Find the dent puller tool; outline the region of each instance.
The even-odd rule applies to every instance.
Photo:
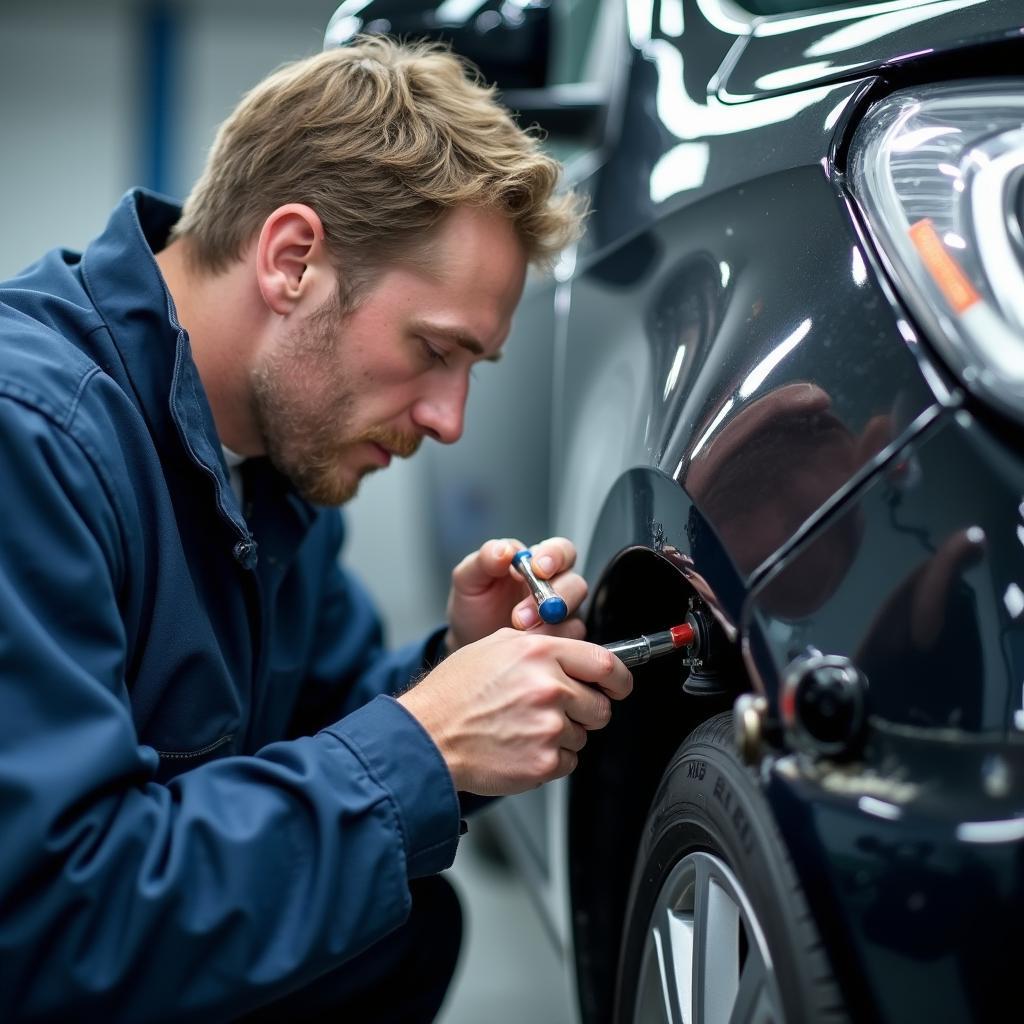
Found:
[[[628,667],[642,665],[653,659],[670,653],[683,647],[689,647],[695,642],[697,635],[695,628],[687,622],[663,631],[648,635],[642,635],[636,638],[602,645],[614,654]]]
[[[525,548],[516,552],[512,560],[512,564],[521,577],[526,581],[537,604],[540,617],[545,623],[554,624],[562,622],[568,615],[566,601],[556,594],[548,582],[537,577],[531,562],[533,551]]]

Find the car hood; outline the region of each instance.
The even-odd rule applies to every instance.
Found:
[[[718,97],[725,102],[736,103],[799,90],[828,82],[863,77],[866,73],[924,56],[1019,37],[1024,31],[1024,9],[1018,0],[892,0],[888,2],[755,20],[749,33],[738,38],[719,74]]]

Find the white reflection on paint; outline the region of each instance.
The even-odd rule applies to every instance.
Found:
[[[788,34],[816,26],[862,19],[870,15],[877,15],[892,11],[899,11],[909,9],[919,9],[922,5],[922,0],[891,0],[875,4],[820,11],[802,16],[764,20],[758,25],[754,33],[755,36],[771,36]],[[956,0],[962,5],[979,1],[977,0]]]
[[[740,36],[749,34],[751,30],[752,16],[738,5],[727,0],[697,0],[697,6],[704,18],[713,26],[724,32]]]
[[[967,248],[967,243],[961,236],[951,231],[945,233],[943,236],[943,240],[947,246],[954,248],[965,249]]]
[[[666,380],[663,395],[663,400],[666,399],[677,383],[680,371],[684,361],[686,350],[686,344],[680,344],[677,349],[673,362]]]
[[[805,319],[791,334],[765,357],[751,372],[743,382],[739,390],[740,397],[746,399],[758,389],[772,371],[808,334],[812,325],[812,319]]]
[[[1024,610],[1024,592],[1017,583],[1013,582],[1006,589],[1003,600],[1008,613],[1013,620],[1019,617]]]
[[[562,282],[569,280],[574,275],[577,258],[577,244],[572,244],[563,249],[559,254],[558,259],[553,269],[553,275],[557,281]]]
[[[445,0],[435,9],[435,18],[437,22],[447,24],[463,24],[474,15],[483,7],[487,0]]]
[[[325,34],[324,47],[345,45],[362,29],[362,20],[355,16],[340,16],[340,9],[329,24]],[[359,7],[365,6],[365,3],[360,2]],[[369,0],[364,0],[368,4]]]
[[[723,289],[727,288],[731,275],[731,271],[728,263],[724,261],[720,261],[719,266],[721,277],[721,284]]]
[[[696,457],[729,413],[735,403],[734,399],[730,398],[723,406],[710,425],[698,441],[690,455],[691,462]]]
[[[791,94],[785,94],[766,97],[755,103],[727,104],[712,96],[707,97],[706,102],[696,102],[687,93],[683,85],[683,58],[678,49],[666,40],[652,40],[643,46],[644,56],[656,64],[658,71],[656,103],[659,118],[666,128],[681,140],[690,140],[751,130],[790,119],[801,111],[817,103],[834,89],[849,87],[844,83],[832,84]]]
[[[849,96],[844,98],[834,106],[827,116],[824,123],[824,128],[825,132],[830,132],[836,125],[843,112],[851,101],[853,97]]]
[[[553,306],[556,316],[561,319],[565,319],[569,314],[571,307],[571,288],[568,284],[561,282],[556,286],[554,295]]]
[[[983,2],[985,0],[945,0],[912,9],[888,12],[853,22],[818,39],[803,52],[805,57],[814,58],[843,52],[877,40],[899,30],[932,18]]]
[[[855,246],[852,250],[852,274],[855,285],[862,286],[867,282],[867,272],[863,257],[858,247]]]
[[[500,15],[509,26],[516,27],[520,25],[524,22],[523,4],[522,0],[505,0],[500,9]]]
[[[756,79],[753,88],[764,91],[772,91],[787,88],[816,80],[825,75],[842,73],[865,66],[868,62],[864,61],[846,65],[834,65],[827,61],[803,64],[770,72]]]
[[[629,36],[634,47],[640,48],[650,40],[653,11],[653,0],[626,0],[627,17]]]
[[[364,8],[367,7],[371,0],[346,0],[337,9],[331,19],[332,22],[339,19],[356,16],[361,13]]]
[[[1002,820],[979,822],[965,822],[957,826],[956,837],[961,841],[982,844],[989,844],[1013,842],[1024,838],[1024,818],[1015,818]]]
[[[649,181],[649,191],[652,202],[659,203],[682,191],[700,187],[705,180],[710,154],[709,145],[703,141],[678,144],[660,157],[652,169]]]
[[[684,13],[682,0],[662,0],[660,7],[659,22],[661,33],[670,37],[679,37],[683,35],[684,29]]]
[[[859,797],[858,806],[861,811],[887,820],[897,820],[902,817],[903,810],[898,806],[867,795]]]

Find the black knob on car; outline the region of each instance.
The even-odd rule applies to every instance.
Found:
[[[812,753],[836,756],[852,753],[862,735],[867,679],[848,658],[814,652],[794,660],[788,668],[783,681],[780,709],[787,743],[792,747]]]

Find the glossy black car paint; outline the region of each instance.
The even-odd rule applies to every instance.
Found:
[[[820,173],[809,165],[757,179],[758,196],[745,206],[753,185],[736,185],[660,221],[646,244],[645,295],[663,295],[645,321],[691,332],[698,352],[685,383],[686,363],[668,397],[651,395],[651,425],[671,424],[674,433],[648,439],[660,474],[636,472],[619,480],[605,507],[586,565],[592,579],[626,549],[668,550],[686,575],[698,575],[750,651],[751,676],[777,709],[780,675],[807,646],[851,657],[870,678],[871,740],[854,770],[823,771],[792,755],[778,760],[764,783],[856,1020],[997,1019],[997,1010],[1016,1001],[1015,969],[1024,941],[1024,848],[1012,829],[1024,800],[1022,745],[1013,717],[1022,706],[1021,623],[1009,617],[1002,595],[1022,575],[1020,447],[1001,448],[988,427],[963,425],[951,409],[962,401],[877,268],[832,160]],[[574,784],[574,851],[593,850],[601,835],[631,818],[608,807],[609,792],[649,791],[651,769],[635,768],[635,732],[654,737],[667,709],[661,699],[596,743]],[[908,626],[908,586],[941,586],[925,565],[946,542],[966,571],[998,537],[969,589],[955,573],[928,626]],[[737,393],[737,383],[775,352],[786,329],[809,320],[813,326],[770,374],[771,387],[728,411],[695,459],[694,446]],[[616,888],[629,858],[607,851],[572,860],[577,901],[593,909],[601,886]],[[693,253],[747,266],[732,278],[733,294],[700,301],[714,287],[699,283],[685,259]],[[635,257],[624,248],[595,261],[580,277],[573,303],[587,306],[590,276],[621,281]],[[618,918],[589,910],[577,923],[583,950],[600,949],[618,929]],[[581,975],[597,1020],[609,992],[600,979],[608,965],[599,956],[582,958]],[[668,237],[685,248],[678,288],[656,283]],[[785,413],[786,389],[801,386],[822,392],[816,414]],[[971,823],[1009,821],[1010,839],[968,842]],[[860,802],[865,796],[897,808],[898,821],[874,817]],[[672,348],[655,327],[646,332],[664,370]],[[593,615],[595,639],[613,635],[623,620]],[[779,402],[781,415],[756,422],[758,402]],[[777,305],[773,327],[757,324],[768,301]],[[619,306],[639,317],[644,303],[628,294]],[[611,572],[596,590],[595,605],[617,581]],[[808,468],[820,472],[809,492],[798,484]],[[932,440],[926,465],[917,447],[940,433],[950,441]],[[701,460],[712,460],[714,472],[699,472]],[[853,269],[858,253],[869,273]],[[782,512],[764,518],[766,503]]]
[[[594,207],[572,269],[555,286],[529,289],[518,322],[538,338],[528,375],[554,378],[552,409],[534,427],[551,435],[551,492],[538,486],[532,503],[481,506],[475,540],[549,526],[574,536],[593,587],[587,625],[598,642],[672,624],[695,593],[716,610],[732,656],[732,679],[765,695],[776,718],[785,668],[809,648],[850,657],[870,679],[866,745],[843,764],[792,753],[777,735],[759,774],[855,1020],[998,1020],[998,1007],[1018,1006],[1014,970],[1024,948],[1024,622],[1005,596],[1024,583],[1024,473],[1019,430],[965,397],[935,357],[885,274],[845,182],[845,150],[855,125],[875,100],[908,83],[1020,73],[1024,52],[1022,5],[1004,0],[863,5],[757,21],[713,0],[684,1],[681,33],[665,32],[658,2],[631,4],[621,77],[607,99],[609,136],[577,182]],[[648,802],[670,754],[694,724],[723,705],[683,694],[681,668],[672,661],[637,672],[637,690],[604,732],[593,736],[572,782],[568,841],[574,941],[583,1019],[606,1021],[633,854]],[[508,450],[489,454],[509,473],[545,478],[542,447],[510,438]],[[381,17],[388,3],[378,0],[361,17]]]
[[[766,692],[776,697],[780,672],[808,644],[848,654],[870,679],[871,739],[855,764],[818,766],[791,757],[775,764],[769,796],[792,832],[802,837],[793,847],[814,887],[816,914],[837,945],[844,942],[870,992],[885,989],[897,953],[904,985],[893,993],[892,1019],[994,1019],[1018,989],[1019,952],[1024,948],[1024,848],[1012,831],[1024,799],[1024,746],[1020,742],[1021,681],[1024,677],[1024,623],[1011,615],[1002,597],[1020,576],[1024,459],[966,412],[946,412],[850,499],[809,544],[800,546],[759,585],[747,607],[746,634]],[[827,546],[844,533],[855,519],[862,539],[840,589],[793,621],[777,616],[775,595],[816,572],[813,546]]]
[[[791,19],[763,21],[738,42],[719,77],[722,83],[717,93],[722,99],[736,102],[803,89],[810,85],[861,76],[868,72],[890,73],[915,65],[927,64],[929,57],[972,59],[971,50],[991,52],[1005,42],[1018,45],[1021,31],[1021,7],[1013,0],[973,0],[938,3],[851,5],[843,10],[811,12]]]

